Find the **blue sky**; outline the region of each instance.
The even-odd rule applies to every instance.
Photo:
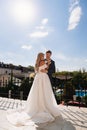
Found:
[[[52,59],[56,61],[55,62],[57,70],[62,71],[70,71],[77,70],[85,68],[87,72],[87,26],[86,28],[87,22],[87,10],[86,8],[87,4],[87,0],[0,0],[0,61],[6,63],[12,63],[16,65],[21,65],[26,66],[35,64],[36,57],[39,52],[45,53],[47,49],[52,51]]]

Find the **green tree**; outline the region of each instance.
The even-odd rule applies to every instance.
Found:
[[[28,68],[32,71],[34,71],[34,66],[29,65]]]
[[[26,99],[28,95],[31,88],[32,82],[29,81],[32,81],[28,78],[27,78],[23,80],[21,85],[19,89],[21,91],[23,91],[24,96],[25,94],[25,99]]]

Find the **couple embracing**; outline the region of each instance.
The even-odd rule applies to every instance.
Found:
[[[40,65],[42,60],[44,62],[41,64],[46,64],[47,66],[47,73],[50,80],[52,87],[53,85],[53,77],[52,76],[54,72],[55,74],[55,63],[51,58],[52,53],[49,49],[47,52],[46,50],[46,59],[44,59],[44,55],[45,54],[41,53],[38,54],[36,62],[37,62],[35,65],[35,69],[37,69],[37,66],[40,66],[36,64],[39,64],[39,57],[41,57]],[[42,72],[44,72],[43,69]]]
[[[52,53],[51,51],[47,51],[46,54],[46,60],[43,53],[39,53],[37,56],[35,67],[36,74],[34,80],[29,94],[24,108],[20,110],[11,110],[13,111],[8,110],[7,113],[7,117],[8,121],[14,125],[18,126],[23,125],[36,125],[46,123],[46,124],[55,120],[57,116],[59,119],[61,116],[61,114],[58,108],[58,106],[55,97],[53,93],[52,86],[53,82],[52,79],[52,75],[55,71],[55,63],[51,58]]]

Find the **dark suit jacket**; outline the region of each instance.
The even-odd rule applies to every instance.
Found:
[[[50,79],[52,86],[53,84],[53,79],[52,74],[55,73],[55,63],[52,59],[51,61],[51,65],[50,63],[48,70],[48,73],[47,73]]]

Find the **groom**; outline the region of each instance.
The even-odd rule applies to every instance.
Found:
[[[52,76],[54,72],[55,74],[55,63],[51,58],[52,53],[49,49],[47,52],[46,50],[46,59],[48,66],[48,73],[47,73],[50,79],[51,83],[52,87],[53,85],[53,76]]]

